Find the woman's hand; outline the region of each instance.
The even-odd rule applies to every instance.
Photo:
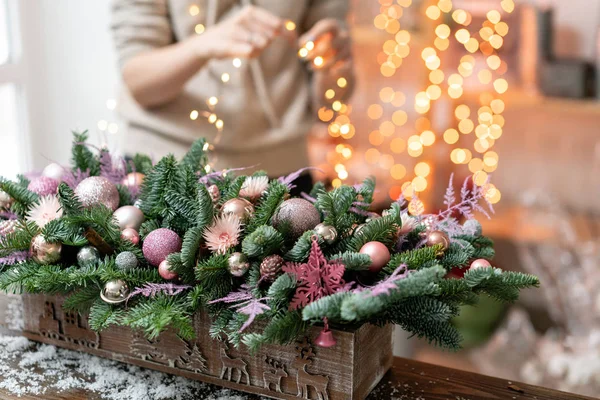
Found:
[[[341,69],[347,69],[349,64],[351,64],[351,42],[349,32],[338,19],[323,19],[316,23],[310,30],[300,37],[298,46],[306,48],[308,52],[305,59],[311,62],[312,67],[317,70],[330,69],[336,70]],[[312,45],[306,45],[312,42]]]
[[[201,35],[195,38],[195,44],[201,57],[222,59],[239,57],[248,58],[257,56],[279,35],[285,34],[284,21],[279,17],[262,8],[251,6],[246,6],[237,14],[209,28]]]

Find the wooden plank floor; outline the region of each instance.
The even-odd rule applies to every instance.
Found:
[[[591,398],[505,380],[401,358],[396,358],[392,368],[368,398],[372,400],[387,399],[410,400],[497,400],[504,399],[524,400],[528,399],[543,400],[583,400]],[[102,399],[100,395],[82,390],[71,390],[58,393],[50,390],[43,394],[43,397],[22,395],[20,397],[12,394],[4,389],[0,389],[0,399],[12,400],[21,399],[71,400]],[[217,394],[220,388],[215,386],[207,385],[201,392],[195,393],[195,398],[202,399],[227,398]],[[231,391],[231,396],[240,396],[235,399],[257,400],[261,397]],[[18,368],[18,359],[13,367]]]

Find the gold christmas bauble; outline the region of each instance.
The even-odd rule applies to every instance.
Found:
[[[9,194],[4,191],[0,190],[0,209],[6,209],[10,208],[10,207],[13,202],[13,200]]]
[[[253,216],[254,212],[254,207],[251,202],[245,199],[241,198],[236,198],[228,200],[224,203],[221,210],[222,216],[234,215],[238,217],[242,223],[246,223]]]
[[[61,243],[57,243],[49,242],[40,234],[33,237],[30,248],[30,254],[34,261],[40,264],[51,264],[56,262],[60,260],[61,253],[62,247]]]
[[[426,234],[428,235],[426,236],[427,240],[426,244],[429,246],[433,246],[441,244],[443,246],[442,250],[444,251],[447,250],[450,244],[450,240],[447,234],[441,231],[432,231]]]
[[[236,253],[232,253],[228,260],[228,267],[229,271],[232,275],[236,277],[240,277],[244,275],[248,271],[250,267],[247,256],[245,254],[238,252],[234,252]]]

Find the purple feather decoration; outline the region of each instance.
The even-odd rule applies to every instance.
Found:
[[[114,184],[120,184],[126,176],[127,172],[126,163],[124,159],[120,157],[113,157],[109,151],[105,150],[100,152],[100,176],[108,179]]]
[[[454,175],[452,172],[449,179],[449,183],[445,193],[444,200],[444,204],[449,208],[454,204],[456,200],[455,195],[453,184],[453,179]]]
[[[228,304],[237,303],[230,307],[236,309],[236,312],[247,315],[249,317],[240,328],[239,332],[243,331],[252,324],[256,317],[271,309],[268,305],[267,305],[262,302],[269,300],[271,297],[255,298],[251,292],[252,287],[247,284],[243,284],[238,291],[229,293],[226,297],[211,301],[207,304],[212,304],[220,302]]]
[[[13,220],[18,219],[18,215],[11,211],[4,211],[0,212],[0,218],[9,220]]]
[[[301,197],[310,202],[314,204],[315,202],[316,204],[317,199],[304,192],[303,191],[300,195]]]
[[[397,289],[397,282],[401,280],[406,278],[411,272],[405,264],[402,264],[388,277],[385,279],[372,286],[363,286],[354,290],[354,293],[364,293],[365,297],[376,297],[382,295],[389,295],[391,291]]]
[[[159,284],[153,283],[147,283],[143,286],[135,289],[128,297],[129,299],[137,295],[142,295],[146,297],[154,297],[159,294],[164,294],[170,296],[174,296],[179,294],[186,290],[191,288],[191,286],[185,285],[177,285],[170,283],[163,283]]]
[[[314,167],[306,167],[298,170],[286,176],[282,176],[278,178],[278,182],[279,182],[287,186],[289,191],[295,187],[296,186],[291,183],[293,182],[301,176],[305,171],[312,170],[318,171],[322,173],[324,173],[324,171],[318,168]]]
[[[28,252],[26,251],[17,251],[5,257],[0,258],[0,265],[11,265],[27,260],[28,256]]]
[[[76,171],[70,170],[66,171],[62,178],[63,182],[73,189],[82,181],[90,176],[90,170],[82,171],[78,168]]]
[[[205,175],[199,178],[199,183],[206,185],[210,183],[211,180],[222,180],[225,175],[233,172],[237,172],[246,170],[254,168],[258,166],[256,163],[255,165],[247,167],[234,168],[225,170],[212,172]]]

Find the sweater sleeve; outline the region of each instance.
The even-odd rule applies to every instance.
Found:
[[[117,53],[119,64],[122,68],[127,60],[140,53],[172,44],[174,41],[168,9],[168,0],[113,0],[111,11],[111,30]]]
[[[309,5],[303,24],[304,31],[308,31],[312,26],[320,20],[327,18],[335,18],[345,23],[349,7],[349,0],[310,0]]]

